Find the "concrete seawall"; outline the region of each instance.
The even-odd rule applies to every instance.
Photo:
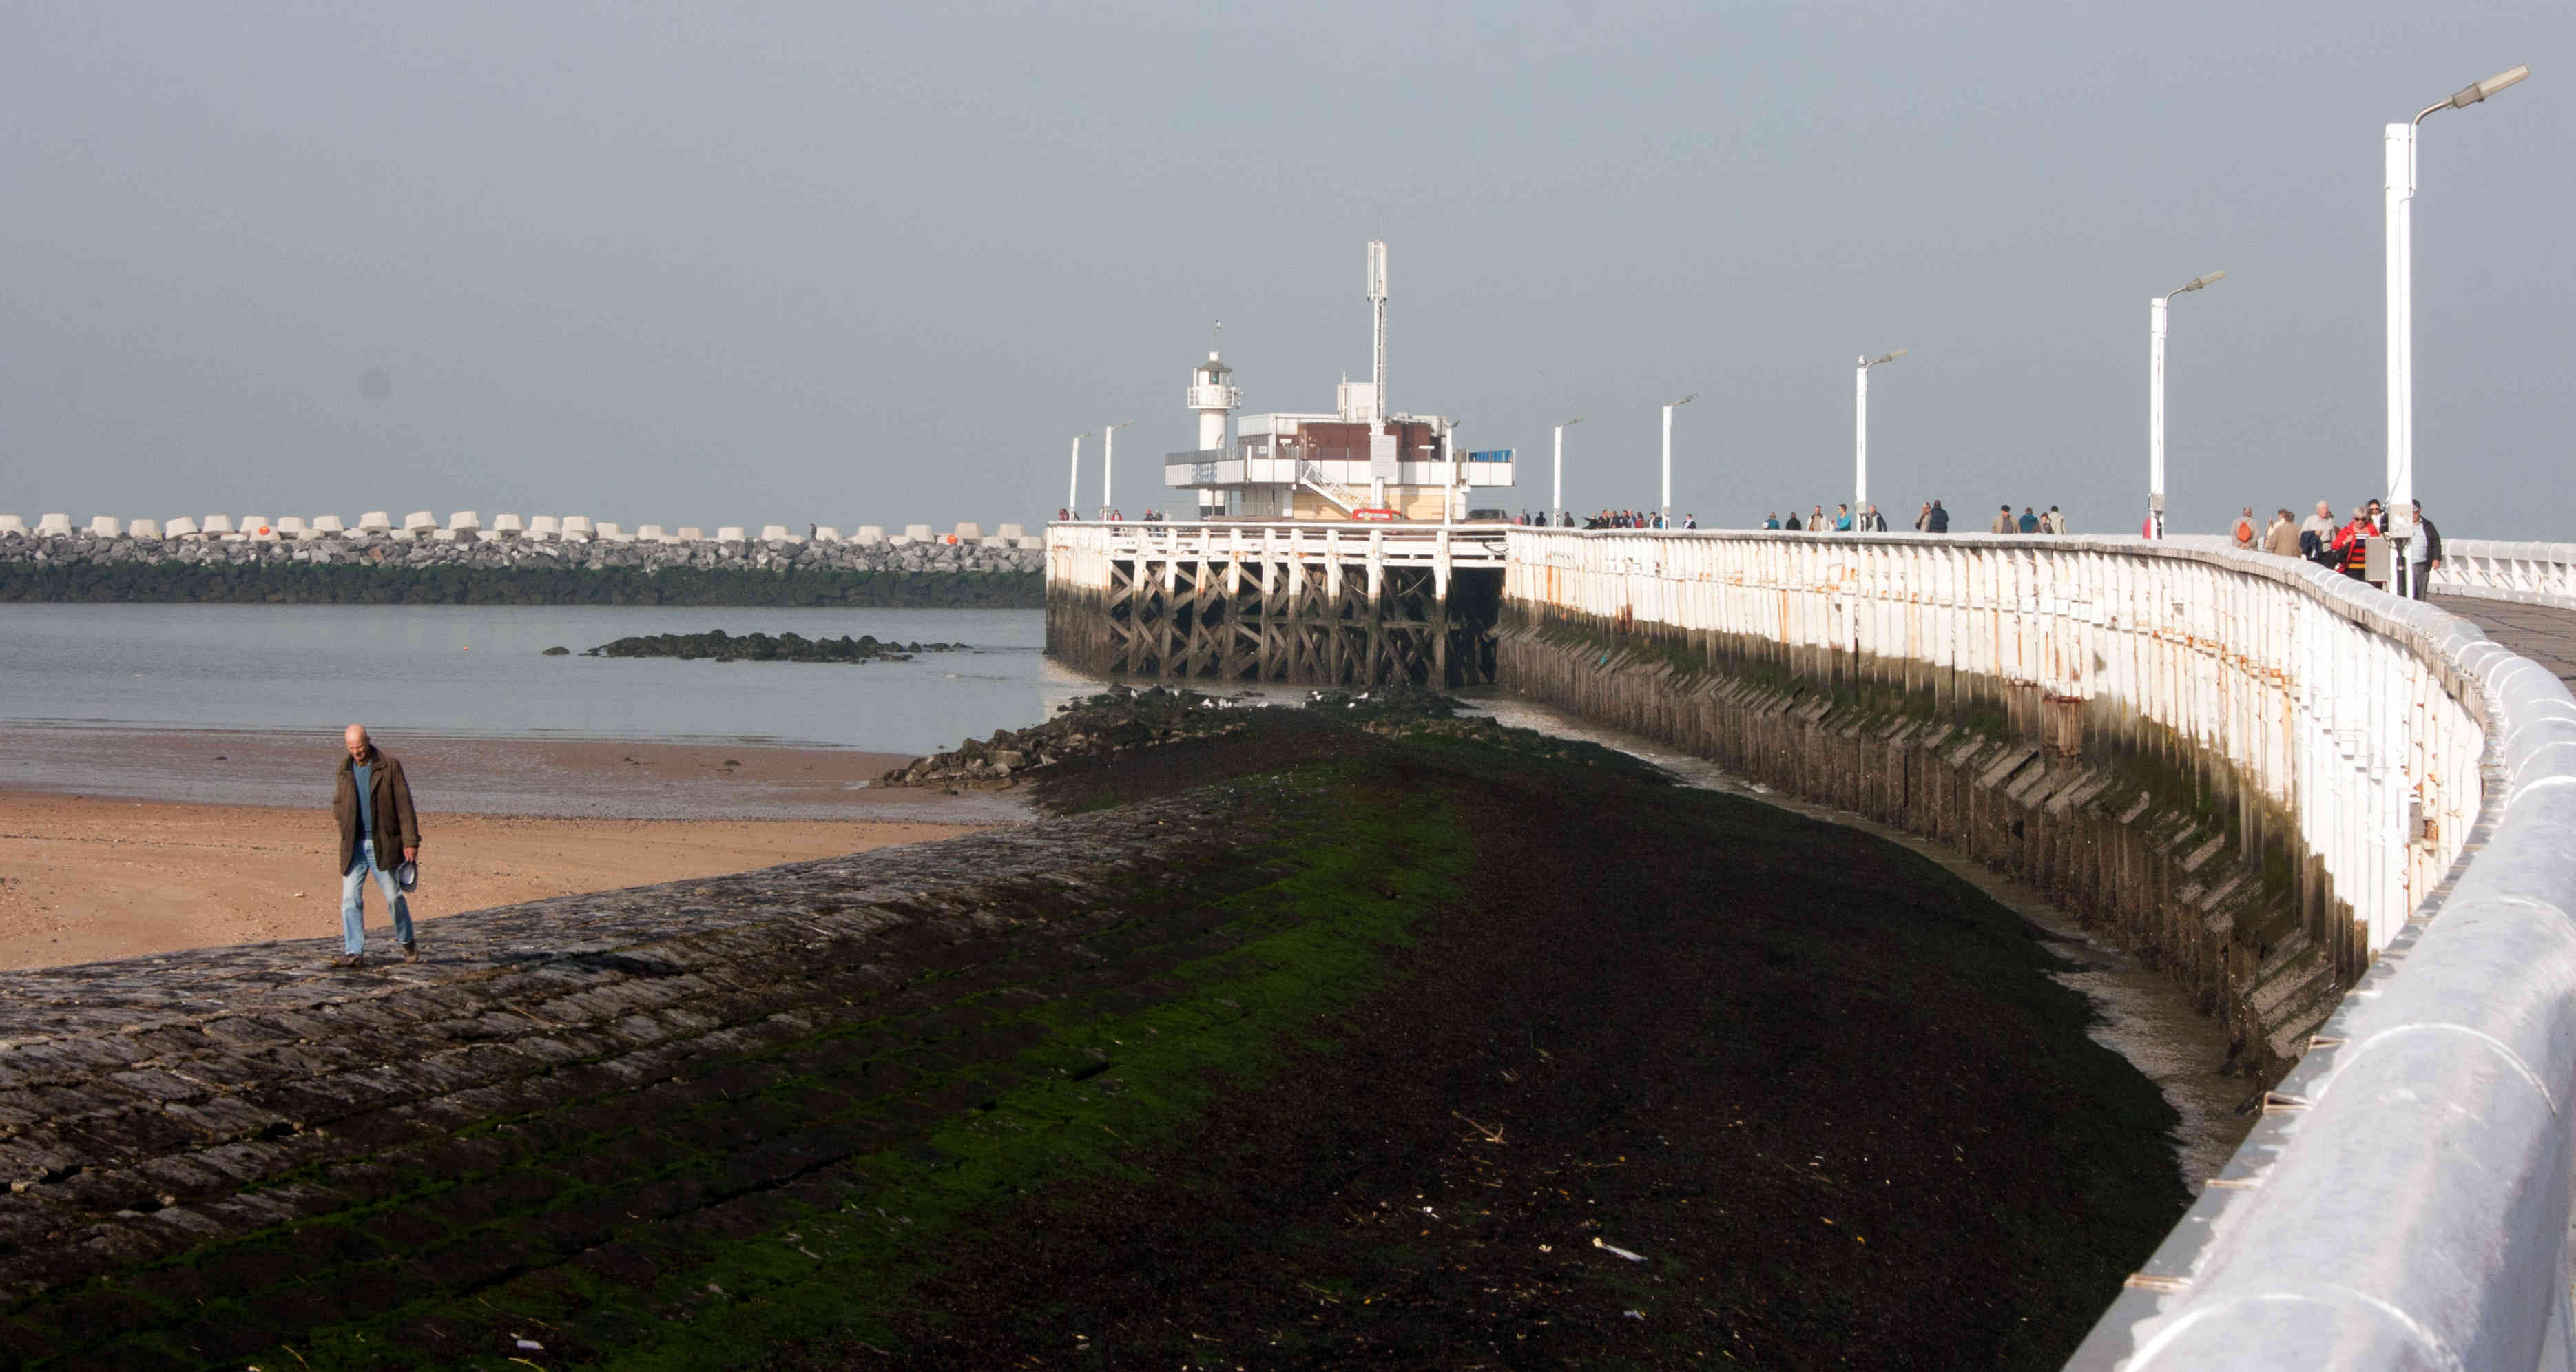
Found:
[[[1004,1011],[1120,997],[1224,940],[1209,906],[1169,928],[1138,919],[1137,895],[1180,886],[1221,893],[1230,878],[1198,871],[1227,822],[1162,803],[703,881],[563,898],[451,916],[424,929],[431,961],[345,972],[321,968],[324,940],[254,945],[0,975],[0,1361],[21,1365],[118,1342],[186,1363],[255,1353],[317,1325],[370,1317],[423,1296],[554,1270],[584,1280],[641,1281],[669,1249],[693,1251],[841,1200],[810,1184],[822,1170],[904,1140],[993,1092],[1028,1035]]]

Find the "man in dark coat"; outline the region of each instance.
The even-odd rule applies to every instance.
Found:
[[[350,724],[343,735],[347,754],[338,765],[333,810],[339,833],[344,953],[333,964],[349,967],[362,965],[364,949],[363,890],[371,873],[391,913],[395,937],[406,963],[419,960],[412,920],[397,873],[402,866],[416,861],[421,839],[411,794],[400,761],[375,748],[364,725]]]
[[[2441,538],[2437,527],[2423,515],[2419,501],[2412,504],[2417,530],[2409,552],[2411,561],[2409,586],[2412,597],[2419,600],[2428,598],[2427,582],[2432,571],[2441,565],[2443,558]]]

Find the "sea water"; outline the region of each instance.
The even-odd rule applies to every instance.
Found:
[[[1098,688],[1091,679],[1051,664],[1042,654],[1043,618],[1039,610],[84,604],[0,604],[0,726],[56,725],[233,730],[332,728],[358,717],[414,731],[619,738],[724,738],[916,754],[1044,720],[1058,703]],[[587,658],[583,651],[625,636],[716,631],[970,644],[965,652],[925,653],[905,662],[814,664]]]

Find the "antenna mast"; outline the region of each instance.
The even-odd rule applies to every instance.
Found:
[[[1382,241],[1370,241],[1367,248],[1367,297],[1373,307],[1373,420],[1382,422],[1388,411],[1386,396],[1386,307],[1388,296],[1387,285],[1386,244]]]

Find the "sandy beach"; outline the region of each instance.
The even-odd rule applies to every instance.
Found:
[[[337,732],[157,731],[46,726],[0,730],[0,969],[45,966],[256,940],[331,936],[340,928],[330,795]],[[387,736],[383,746],[403,759],[423,818],[423,883],[411,902],[417,919],[571,893],[708,876],[955,835],[1022,817],[1016,797],[865,786],[909,756],[739,742]],[[388,917],[370,893],[371,948],[390,938]]]
[[[335,935],[339,925],[334,833],[327,810],[177,804],[0,792],[0,968],[43,966],[238,942]],[[455,912],[571,893],[719,874],[971,832],[971,826],[887,821],[566,819],[424,813],[423,882],[411,900],[424,943],[435,943],[435,919]],[[371,886],[367,899],[372,948],[390,934],[387,916]]]

